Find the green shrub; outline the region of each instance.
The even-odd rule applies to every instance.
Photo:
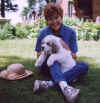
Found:
[[[40,18],[40,27],[39,27],[37,22],[34,22],[34,23],[30,31],[30,35],[29,33],[28,38],[37,38],[39,33],[41,29],[47,25],[47,23],[45,19],[44,18]]]
[[[0,39],[3,40],[8,39],[12,39],[16,37],[13,35],[13,33],[12,29],[13,31],[13,26],[11,24],[7,23],[3,26],[4,27],[0,26]]]
[[[40,21],[40,28],[42,28],[46,26],[47,24],[46,20],[43,18],[41,18]]]
[[[95,28],[96,26],[96,31],[97,31],[96,35],[93,35],[94,40],[99,40],[100,38],[100,25],[96,24]]]
[[[16,37],[19,38],[27,38],[28,34],[29,35],[31,28],[31,26],[23,24],[17,24],[15,27],[16,33]]]
[[[77,39],[80,40],[99,40],[100,38],[100,25],[99,25],[94,22],[88,22],[88,20],[86,21],[82,20],[84,19],[79,20],[79,19],[68,18],[64,18],[63,22],[64,24],[72,27],[72,28],[76,30],[77,35]]]
[[[17,38],[37,38],[39,33],[41,29],[47,25],[47,23],[45,19],[44,18],[40,18],[40,27],[37,22],[33,22],[35,23],[33,25],[23,24],[18,24],[15,26],[10,25],[12,24],[6,24],[2,27],[1,25],[0,27],[0,39],[4,40],[5,39],[12,39],[16,37]],[[78,20],[80,19],[75,19],[67,17],[68,18],[64,18],[63,21],[64,24],[70,26],[76,31],[77,35],[77,39],[80,40],[100,40],[100,25],[99,25],[94,22],[90,22],[82,20],[84,19]]]
[[[100,38],[100,26],[93,22],[85,22],[84,24],[79,27],[81,28],[78,28],[78,35],[77,33],[78,40],[82,39],[83,40],[99,40]]]

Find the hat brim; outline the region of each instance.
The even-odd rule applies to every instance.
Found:
[[[18,80],[26,78],[32,75],[33,73],[33,72],[29,70],[25,70],[25,73],[22,75],[20,75],[16,74],[10,77],[9,75],[4,77],[5,76],[1,77],[3,79],[10,80],[14,81],[12,80]]]

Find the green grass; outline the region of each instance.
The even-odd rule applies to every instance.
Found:
[[[0,41],[0,71],[1,71],[6,68],[9,64],[16,63],[21,63],[25,65],[25,67],[26,67],[34,72],[34,75],[22,80],[16,81],[11,81],[0,79],[0,103],[65,103],[64,99],[62,95],[58,89],[54,87],[49,89],[48,91],[44,91],[34,94],[33,91],[34,80],[37,79],[46,79],[39,75],[39,74],[38,70],[34,67],[34,63],[36,58],[36,54],[34,51],[34,49],[35,41],[31,40],[25,40],[27,39],[22,40],[18,40],[18,39],[16,40],[8,40]],[[80,103],[100,103],[100,62],[99,64],[100,58],[100,42],[96,42],[90,41],[91,42],[83,41],[79,41],[78,43],[79,47],[78,60],[82,60],[86,61],[89,65],[90,69],[88,75],[86,75],[86,77],[88,81],[88,85],[78,84],[76,84],[73,86],[81,89],[80,98]]]

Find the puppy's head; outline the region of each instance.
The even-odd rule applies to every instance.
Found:
[[[57,53],[59,49],[58,44],[57,46],[58,41],[58,37],[51,35],[49,35],[45,37],[42,41],[41,47],[42,51],[43,51],[47,54],[49,55],[53,53]]]

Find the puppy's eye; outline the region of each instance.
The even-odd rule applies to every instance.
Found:
[[[51,43],[47,42],[47,45],[50,46],[50,44]]]

